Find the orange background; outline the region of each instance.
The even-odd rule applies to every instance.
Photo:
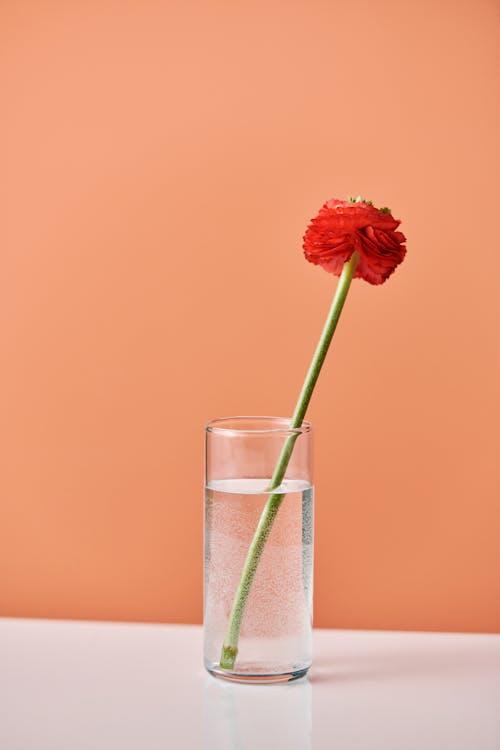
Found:
[[[75,0],[67,2],[3,0],[0,11],[2,214],[1,286],[0,611],[5,615],[195,622],[201,621],[203,423],[210,417],[239,413],[290,414],[330,301],[335,279],[302,260],[301,236],[307,222],[327,197],[359,194],[392,208],[409,240],[407,259],[383,288],[355,282],[310,411],[316,429],[317,535],[315,623],[320,626],[498,631],[500,627],[500,524],[498,454],[500,360],[498,343],[500,254],[498,245],[499,5],[492,0],[341,2],[315,0],[178,2]]]

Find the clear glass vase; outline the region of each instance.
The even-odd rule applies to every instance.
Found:
[[[233,417],[210,421],[206,429],[204,629],[204,657],[206,669],[213,675],[240,682],[283,682],[303,676],[310,666],[312,653],[313,495],[311,466],[312,452],[311,424],[304,422],[299,429],[289,429],[290,420],[274,417]],[[288,448],[290,453],[285,474],[278,486],[273,486],[272,478],[280,458]]]

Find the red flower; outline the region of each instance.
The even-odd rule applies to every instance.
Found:
[[[307,228],[303,243],[304,253],[307,260],[322,267],[329,272],[339,276],[345,263],[356,250],[360,258],[353,277],[365,278],[370,284],[381,284],[390,276],[406,254],[405,237],[402,233],[396,230],[400,222],[392,217],[390,210],[385,208],[377,209],[370,202],[358,197],[349,201],[333,199],[326,202]]]

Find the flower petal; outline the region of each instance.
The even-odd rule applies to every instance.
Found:
[[[354,275],[372,284],[381,284],[389,277],[404,258],[406,253],[405,236],[399,231],[395,231],[400,223],[387,210],[381,211],[367,201],[351,202],[333,199],[323,205],[317,216],[313,218],[305,233],[303,246],[306,259],[316,265],[320,265],[327,271],[339,276],[343,266],[355,251],[359,251],[360,259]]]

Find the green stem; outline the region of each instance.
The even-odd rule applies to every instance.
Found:
[[[302,423],[344,305],[359,258],[355,252],[344,265],[324,327],[308,371],[291,420],[290,429],[298,431],[290,434],[284,444],[268,488],[271,492],[281,485]],[[261,556],[279,508],[286,495],[282,491],[270,495],[263,510],[247,554],[239,583],[235,593],[228,628],[222,648],[220,663],[221,668],[229,670],[233,669],[238,651],[238,644],[241,625],[245,607]]]

